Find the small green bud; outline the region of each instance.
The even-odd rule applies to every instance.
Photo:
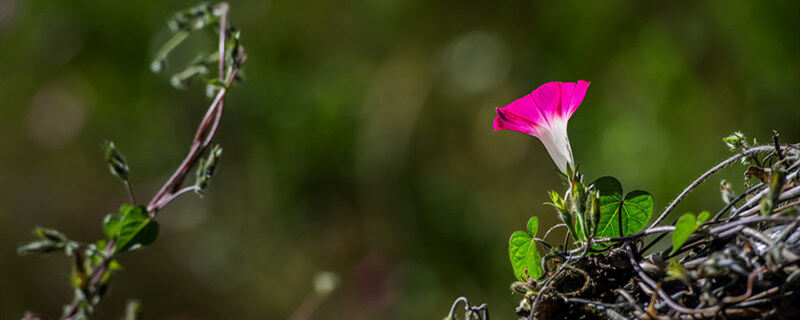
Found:
[[[339,284],[339,280],[338,276],[334,273],[330,272],[318,272],[314,277],[313,281],[314,291],[319,295],[327,295],[337,288]]]
[[[734,132],[734,133],[722,139],[723,141],[728,147],[731,151],[735,151],[743,147],[744,147],[744,142],[746,138],[743,133],[739,132]]]
[[[91,271],[92,267],[89,260],[86,260],[84,254],[79,250],[74,250],[72,256],[72,261],[71,270],[70,281],[74,288],[78,289],[82,288],[88,279],[88,275]]]
[[[586,189],[585,185],[581,182],[579,176],[574,176],[571,185],[571,193],[572,201],[574,208],[572,208],[575,214],[580,214],[584,212],[585,208],[585,203]]]
[[[785,172],[776,164],[772,171],[768,186],[769,188],[767,193],[762,200],[761,207],[761,211],[762,215],[770,215],[777,201],[783,187],[785,180]]]
[[[732,184],[726,180],[723,179],[720,184],[720,188],[721,196],[723,201],[726,205],[730,203],[735,197],[736,199],[736,194],[734,193]]]
[[[112,141],[104,141],[105,154],[105,158],[109,167],[110,172],[115,176],[124,181],[128,181],[129,168],[125,159],[120,153],[116,150],[115,145]]]
[[[588,222],[587,235],[594,235],[594,231],[595,231],[600,219],[599,191],[595,189],[591,189],[587,195],[586,204],[586,214]]]
[[[567,224],[574,236],[576,234],[574,231],[574,225],[573,216],[571,208],[573,207],[572,200],[573,198],[571,194],[571,190],[568,189],[562,201],[562,205],[558,213],[559,218],[566,224]]]
[[[126,306],[125,312],[122,318],[122,320],[134,320],[138,319],[141,313],[141,305],[139,301],[135,300],[129,300]]]
[[[564,199],[562,199],[560,195],[555,191],[550,190],[552,191],[548,191],[548,194],[551,200],[551,202],[546,204],[548,204],[556,208],[557,210],[562,211],[566,209],[564,203]]]
[[[166,64],[164,59],[157,59],[153,61],[152,61],[150,65],[151,71],[155,73],[157,73],[164,69]]]
[[[174,31],[172,32],[177,32],[181,30],[183,27],[177,20],[173,19],[169,19],[167,22],[167,24],[170,30]]]
[[[668,265],[666,269],[667,275],[666,280],[679,280],[688,285],[694,281],[694,276],[691,272],[678,262],[674,259],[669,259],[670,265]]]
[[[65,235],[57,231],[52,229],[48,229],[40,227],[35,227],[34,234],[39,237],[56,243],[65,242],[68,240]]]
[[[49,252],[59,251],[64,249],[64,243],[58,243],[47,240],[43,240],[22,245],[18,247],[17,251],[18,255],[31,254],[35,253],[38,254],[51,253]]]
[[[202,194],[202,190],[206,188],[210,182],[215,172],[218,163],[221,157],[222,149],[219,145],[215,145],[212,149],[206,159],[201,159],[198,165],[196,173],[196,179],[195,186],[197,187],[196,191],[198,194]]]
[[[173,75],[170,80],[170,84],[175,88],[181,90],[186,90],[188,87],[188,83],[184,81],[177,75]]]
[[[530,289],[525,283],[521,282],[515,282],[511,284],[510,289],[511,291],[516,293],[523,294],[523,295],[530,291]]]

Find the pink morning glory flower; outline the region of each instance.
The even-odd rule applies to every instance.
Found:
[[[493,120],[494,131],[506,129],[533,135],[541,140],[551,157],[561,171],[565,173],[568,165],[574,168],[574,161],[567,133],[567,124],[569,119],[579,106],[585,97],[590,82],[581,80],[575,82],[549,82],[542,85],[529,94],[502,108],[496,108],[497,117]]]

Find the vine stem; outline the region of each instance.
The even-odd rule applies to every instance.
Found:
[[[207,110],[197,130],[189,152],[183,162],[168,180],[154,196],[146,208],[152,218],[156,213],[182,193],[180,189],[189,171],[197,162],[207,149],[216,133],[221,119],[224,107],[224,100],[227,90],[236,76],[239,68],[234,65],[240,65],[246,60],[246,56],[234,57],[234,59],[241,59],[240,63],[231,65],[229,74],[225,78],[225,50],[227,27],[227,17],[229,7],[227,3],[222,3],[217,6],[220,16],[220,24],[218,48],[219,54],[219,79],[225,83],[225,87],[221,88],[212,103]]]
[[[169,53],[174,49],[189,36],[191,32],[187,30],[181,30],[168,40],[158,51],[155,56],[155,61],[163,61]]]
[[[468,308],[469,304],[467,298],[463,296],[458,298],[454,301],[448,314],[448,318],[452,318],[455,314],[456,307],[459,305],[457,304],[464,303]]]
[[[767,194],[768,189],[764,189],[755,197],[749,201],[738,210],[732,217],[747,217],[752,215],[759,211],[760,207],[756,206],[763,196]],[[780,194],[777,201],[782,201],[791,199],[800,196],[800,187],[795,187]],[[789,180],[793,179],[795,175],[788,175]],[[753,201],[753,199],[757,200],[759,201]]]
[[[592,239],[591,242],[594,243],[623,242],[645,237],[652,234],[663,233],[668,233],[674,231],[675,227],[673,226],[659,226],[645,230],[638,233],[622,237],[604,238]],[[582,253],[586,250],[588,250],[587,245],[586,245],[573,249],[567,252],[568,256],[572,256],[578,253]]]
[[[124,180],[123,182],[126,189],[126,191],[130,200],[132,204],[135,204],[136,202],[134,193],[131,185],[129,181],[128,180]]]
[[[657,291],[657,293],[672,309],[685,314],[694,314],[718,310],[718,307],[714,307],[694,309],[688,308],[677,303],[665,292],[661,288],[654,280],[647,276],[640,266],[634,254],[634,250],[630,242],[626,243],[626,248],[630,262],[638,276],[652,289]]]
[[[108,267],[114,256],[114,252],[116,243],[114,239],[111,239],[107,244],[105,249],[104,249],[102,262],[94,268],[89,276],[89,282],[86,287],[85,292],[88,298],[98,295],[98,287],[103,277],[108,271]],[[80,312],[80,300],[75,299],[68,307],[67,311],[64,315],[63,319],[68,320],[77,320],[81,314]],[[91,303],[92,299],[85,299]]]
[[[166,196],[163,199],[162,198],[156,206],[162,209],[168,204],[181,195],[187,192],[192,191],[199,191],[200,189],[198,186],[194,185],[186,187],[185,187],[177,191],[178,192],[171,193]]]
[[[747,150],[733,156],[720,163],[703,174],[680,193],[649,227],[652,228],[662,222],[688,194],[714,174],[720,170],[743,157],[766,151],[774,150],[774,146],[759,146]]]
[[[218,44],[219,60],[219,80],[224,82],[225,74],[224,70],[226,35],[227,21],[227,17],[229,9],[228,4],[223,2],[218,5],[218,9],[220,10],[220,19],[219,40]]]
[[[238,71],[238,67],[246,61],[246,56],[243,52],[238,56],[233,58],[236,62],[229,67],[227,77],[225,73],[225,51],[227,27],[227,16],[229,8],[228,3],[220,3],[215,8],[220,16],[219,43],[219,78],[226,84],[219,91],[206,112],[198,127],[189,152],[179,167],[155,195],[147,206],[147,211],[151,218],[173,200],[184,193],[198,189],[198,186],[181,187],[189,171],[197,162],[208,147],[216,133],[221,119],[227,89],[235,78]],[[104,278],[109,271],[109,265],[115,256],[115,240],[111,239],[104,250],[101,263],[94,267],[90,273],[86,287],[82,289],[87,301],[91,304],[101,295],[101,287]],[[179,43],[188,36],[189,32],[184,30],[175,35],[158,53],[157,58],[161,59]],[[77,320],[81,315],[81,300],[75,299],[68,307],[62,318],[66,320]],[[133,202],[133,193],[130,186],[126,183],[130,196]]]

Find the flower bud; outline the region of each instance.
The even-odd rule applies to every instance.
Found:
[[[593,235],[597,225],[600,219],[600,215],[599,192],[595,189],[591,189],[588,194],[586,201],[586,215],[588,218],[588,226],[587,235]]]
[[[744,146],[744,142],[746,139],[743,133],[739,132],[734,132],[734,133],[722,139],[725,144],[729,147],[731,151],[735,151],[743,147]]]
[[[730,203],[736,196],[734,193],[732,188],[733,188],[731,183],[726,180],[723,179],[720,184],[720,188],[721,196],[723,201],[726,205]]]
[[[115,176],[119,178],[124,181],[128,181],[129,168],[125,159],[116,149],[114,143],[111,141],[104,141],[105,154],[105,158],[108,164],[110,172]]]
[[[56,230],[43,228],[41,227],[36,227],[34,230],[34,234],[41,238],[54,242],[58,243],[67,241],[66,236]]]
[[[770,215],[777,201],[783,187],[785,180],[785,172],[776,165],[772,170],[772,174],[768,182],[768,189],[767,193],[762,200],[761,207],[761,211],[762,215]]]
[[[58,243],[47,240],[38,241],[29,243],[18,247],[17,251],[20,255],[24,254],[28,254],[35,253],[42,254],[62,250],[64,247],[63,243]]]
[[[222,149],[219,145],[215,145],[210,152],[206,159],[201,159],[198,165],[196,173],[196,179],[195,186],[197,187],[196,192],[201,193],[203,189],[207,187],[211,180],[216,169],[216,167],[221,157]]]

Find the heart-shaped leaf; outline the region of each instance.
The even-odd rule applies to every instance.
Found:
[[[535,244],[535,238],[538,231],[538,217],[531,217],[527,225],[527,231],[517,231],[512,234],[509,241],[509,254],[515,277],[521,281],[526,281],[530,277],[537,279],[541,276],[543,272],[540,264],[541,258]]]
[[[652,216],[653,208],[653,199],[651,195],[645,191],[637,190],[630,192],[623,199],[622,194],[622,187],[618,180],[612,177],[601,177],[595,181],[592,185],[598,190],[600,198],[599,202],[601,215],[598,224],[596,234],[599,237],[618,237],[630,235],[640,231],[646,226]]]
[[[607,235],[613,236],[619,233],[619,223],[615,224],[613,220],[619,220],[618,212],[622,201],[622,187],[620,182],[614,177],[606,176],[597,179],[592,185],[599,193],[600,214],[600,219],[596,228],[596,235],[599,237],[608,237]]]
[[[653,212],[654,206],[654,201],[652,195],[645,191],[639,190],[635,190],[626,194],[622,208],[623,216],[623,234],[620,236],[627,236],[638,232],[644,229],[648,224]]]
[[[680,248],[696,230],[699,226],[707,220],[710,214],[709,212],[705,211],[696,217],[690,213],[686,213],[677,220],[672,236],[672,244],[673,242],[672,255],[680,249]]]

